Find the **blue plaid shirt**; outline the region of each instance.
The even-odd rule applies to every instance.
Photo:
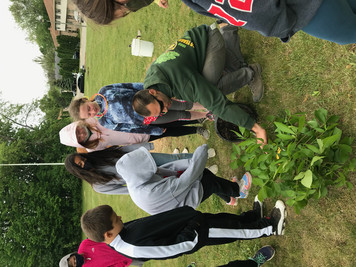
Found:
[[[116,83],[101,88],[98,93],[104,96],[108,103],[108,110],[106,114],[98,120],[103,127],[113,130],[134,133],[140,133],[152,135],[160,135],[163,133],[163,129],[156,126],[144,125],[143,123],[144,117],[138,114],[133,110],[132,103],[132,99],[136,92],[143,89],[143,83]],[[98,95],[93,99],[99,104],[102,113],[105,109],[105,102],[103,98]]]

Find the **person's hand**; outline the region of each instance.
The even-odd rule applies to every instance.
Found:
[[[168,6],[168,0],[160,0],[158,4],[160,6],[158,7],[167,8]]]
[[[267,134],[264,128],[263,128],[259,125],[256,123],[255,123],[251,130],[256,133],[256,138],[261,139],[263,139],[263,143],[261,140],[258,140],[258,143],[262,144],[261,147],[261,148],[265,145],[267,144]]]
[[[167,129],[168,128],[163,128],[163,133],[165,133]]]

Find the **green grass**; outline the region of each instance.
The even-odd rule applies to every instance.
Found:
[[[265,88],[265,95],[261,103],[254,105],[259,113],[260,123],[264,123],[266,116],[280,114],[284,109],[289,109],[293,112],[305,112],[310,115],[315,110],[321,107],[326,108],[330,113],[341,116],[341,127],[345,135],[356,137],[356,102],[355,98],[356,78],[356,45],[341,46],[311,37],[301,32],[297,33],[288,44],[284,44],[275,38],[266,38],[253,31],[239,30],[242,51],[248,63],[258,62],[262,65]],[[185,266],[192,261],[197,262],[198,266],[216,266],[235,259],[245,259],[253,254],[261,245],[272,244],[277,250],[275,258],[264,266],[354,266],[356,262],[355,258],[356,244],[356,214],[355,209],[356,197],[351,190],[343,188],[330,188],[328,196],[320,201],[312,201],[298,216],[292,209],[288,208],[287,228],[285,237],[272,237],[256,240],[237,242],[226,245],[205,248],[194,254],[167,261],[149,261],[144,266]],[[114,82],[143,82],[145,73],[151,62],[182,35],[185,30],[204,23],[209,24],[213,19],[201,16],[191,11],[177,0],[170,0],[168,10],[163,10],[153,5],[116,22],[110,27],[89,26],[87,36],[86,66],[87,70],[85,93],[90,96],[103,86]],[[83,189],[83,211],[101,204],[111,204],[125,221],[148,215],[135,206],[128,196],[109,196],[96,193],[85,183]],[[220,139],[215,135],[212,123],[208,122],[204,125],[209,128],[212,134],[207,143],[217,151],[217,157],[209,160],[208,165],[218,164],[220,176],[225,178],[243,174],[244,170],[233,171],[229,168],[231,149],[231,144]],[[187,147],[192,151],[206,141],[197,135],[177,138],[167,138],[155,142],[155,151],[171,153],[175,147]],[[253,188],[250,197],[246,200],[241,200],[237,208],[228,207],[217,198],[213,196],[202,204],[198,210],[214,213],[223,212],[239,213],[250,208],[257,188]],[[141,29],[143,40],[151,41],[155,44],[154,58],[144,58],[131,56],[129,45],[137,33]],[[228,97],[234,101],[253,104],[248,88],[246,86]],[[268,212],[273,206],[275,199],[270,199],[265,202]],[[356,186],[356,177],[354,173],[348,179]]]

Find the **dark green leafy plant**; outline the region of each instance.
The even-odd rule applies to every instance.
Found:
[[[233,144],[233,148],[231,168],[243,167],[253,175],[253,184],[260,187],[258,195],[260,200],[270,197],[277,197],[281,195],[287,199],[286,203],[290,206],[294,206],[297,213],[307,205],[308,200],[312,198],[318,199],[327,195],[328,186],[346,186],[351,189],[352,185],[347,179],[348,173],[356,169],[356,159],[351,159],[352,151],[352,139],[348,137],[342,137],[342,132],[338,127],[339,116],[328,116],[326,109],[320,109],[315,111],[313,120],[307,121],[305,114],[292,114],[287,110],[283,118],[271,116],[266,119],[272,123],[275,134],[269,138],[268,144],[261,149],[255,137],[243,128],[239,128],[242,134],[235,133],[245,140],[238,144]]]

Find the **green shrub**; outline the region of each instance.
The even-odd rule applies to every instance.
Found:
[[[271,116],[267,118],[272,124],[275,134],[269,140],[268,144],[261,149],[255,137],[243,128],[239,129],[243,135],[235,133],[245,140],[239,144],[233,144],[233,148],[231,168],[243,167],[253,175],[253,184],[260,187],[258,195],[260,200],[270,197],[282,196],[288,199],[286,203],[290,206],[294,206],[297,213],[307,205],[308,200],[312,198],[318,199],[327,195],[328,187],[332,185],[352,187],[351,183],[347,181],[347,175],[356,168],[356,159],[351,159],[352,151],[352,139],[348,137],[342,137],[342,132],[338,127],[339,116],[329,116],[324,108],[315,111],[313,120],[307,121],[305,114],[297,114],[291,115],[287,109],[283,118]]]

